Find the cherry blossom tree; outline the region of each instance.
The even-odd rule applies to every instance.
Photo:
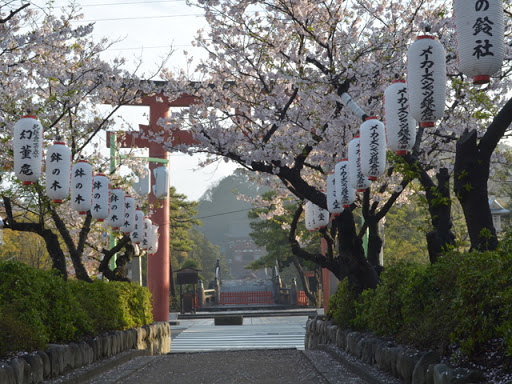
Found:
[[[43,125],[45,145],[51,145],[56,140],[66,142],[71,149],[73,162],[83,157],[92,163],[96,171],[107,171],[110,160],[101,153],[101,141],[105,131],[113,127],[113,118],[121,106],[133,103],[142,95],[152,92],[153,83],[139,80],[134,74],[124,70],[124,61],[120,59],[108,63],[101,59],[101,53],[111,45],[107,40],[96,42],[91,39],[92,25],[76,26],[72,22],[80,18],[80,12],[71,4],[67,9],[46,14],[35,12],[29,5],[12,10],[0,26],[0,138],[5,149],[0,154],[0,164],[6,169],[10,169],[13,160],[12,145],[12,128],[16,121],[28,111],[37,116]],[[68,199],[62,204],[53,204],[44,193],[44,176],[32,186],[23,186],[8,171],[5,175],[1,191],[7,215],[6,228],[37,233],[44,239],[54,266],[65,278],[71,270],[79,279],[90,281],[90,273],[96,273],[104,241],[101,236],[106,229],[93,221],[90,213],[80,216],[72,208]],[[126,184],[125,180],[114,173],[110,182],[120,185]],[[107,249],[103,253],[109,258],[113,252]],[[116,250],[128,242],[125,237]],[[107,103],[111,106],[99,107]]]
[[[334,0],[315,2],[304,0],[199,0],[193,4],[204,10],[209,29],[199,32],[196,44],[208,51],[208,58],[200,62],[196,71],[203,76],[198,83],[182,82],[182,91],[197,96],[197,103],[185,110],[174,113],[164,126],[170,129],[187,127],[194,135],[197,145],[176,148],[186,152],[205,152],[214,158],[224,157],[256,173],[272,174],[291,193],[301,200],[307,199],[325,208],[325,178],[339,160],[346,157],[347,144],[358,131],[363,118],[370,115],[382,116],[382,93],[395,77],[405,77],[407,49],[428,24],[446,49],[448,78],[446,113],[434,128],[419,129],[415,148],[404,158],[388,155],[388,172],[363,193],[352,207],[333,219],[331,229],[323,230],[328,246],[326,255],[306,253],[295,237],[296,222],[302,217],[299,209],[290,231],[290,240],[296,253],[331,270],[340,278],[347,277],[356,289],[374,287],[378,280],[378,256],[382,243],[377,230],[378,224],[392,205],[406,198],[408,182],[418,177],[428,201],[433,229],[427,237],[432,260],[452,243],[449,183],[455,164],[456,143],[466,129],[476,131],[476,137],[483,137],[494,116],[498,113],[501,129],[492,134],[494,143],[501,139],[510,123],[507,100],[510,89],[510,45],[503,69],[484,89],[473,87],[457,68],[453,21],[449,2],[401,1]],[[357,233],[353,212],[357,208],[362,208],[364,223]],[[367,227],[370,231],[368,259],[364,255],[361,239]],[[498,158],[491,144],[487,168]],[[505,32],[510,36],[510,17]],[[347,104],[347,94],[354,101]]]

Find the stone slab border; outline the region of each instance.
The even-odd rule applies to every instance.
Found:
[[[159,322],[139,328],[130,329],[123,331],[114,331],[76,343],[62,344],[50,344],[47,350],[30,353],[0,363],[0,384],[37,384],[60,376],[74,369],[90,365],[95,362],[132,350],[142,350],[151,355],[165,354],[170,352],[171,336],[169,322]]]
[[[453,368],[445,364],[441,364],[441,356],[436,351],[419,352],[376,337],[370,334],[358,332],[346,329],[339,329],[334,322],[323,319],[314,318],[308,320],[306,326],[305,349],[313,349],[325,345],[332,345],[347,352],[366,363],[389,373],[408,384],[456,384],[487,383],[482,371],[460,368]]]

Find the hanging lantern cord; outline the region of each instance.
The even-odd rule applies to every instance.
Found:
[[[341,95],[341,98],[344,104],[345,105],[351,109],[355,115],[359,117],[364,122],[369,115],[366,114],[353,100],[346,92]]]

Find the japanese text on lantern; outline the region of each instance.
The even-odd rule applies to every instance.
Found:
[[[494,57],[494,53],[490,50],[493,46],[488,39],[485,39],[486,35],[492,37],[492,27],[494,24],[487,15],[483,15],[477,18],[473,26],[473,36],[476,36],[475,45],[473,55],[478,59],[489,55]],[[489,9],[489,0],[475,0],[475,11],[479,13],[483,13]]]
[[[130,201],[126,201],[125,199],[125,212],[124,216],[125,220],[123,224],[123,226],[128,227],[130,224],[130,212],[129,210],[131,207]]]
[[[340,184],[341,190],[341,201],[344,202],[351,200],[350,199],[348,181],[348,173],[347,171],[348,167],[348,163],[345,163],[344,165],[340,167],[340,170],[339,175],[341,180],[345,180]]]
[[[116,222],[118,219],[118,217],[116,213],[118,209],[117,201],[119,200],[119,196],[115,193],[112,193],[111,196],[111,205],[110,207],[112,215],[110,219],[111,222]]]
[[[62,155],[59,153],[55,153],[55,152],[51,154],[50,158],[50,162],[58,162],[62,161]],[[62,187],[60,184],[59,180],[54,180],[51,185],[50,189],[52,189],[55,191],[58,189],[62,189]],[[60,175],[61,170],[58,168],[54,168],[51,173],[56,176]]]
[[[335,189],[336,181],[334,177],[331,179],[331,183],[333,187],[331,190],[332,192],[332,207],[334,210],[339,209],[341,208],[340,203],[337,199],[336,194],[336,187]]]
[[[97,180],[93,182],[93,197],[96,201],[97,200],[101,199],[102,195],[101,197],[102,184],[101,181]],[[97,202],[96,202],[94,207],[93,208],[94,211],[99,212],[102,208],[101,204],[100,204]]]
[[[368,180],[366,176],[362,173],[361,169],[360,148],[360,143],[361,142],[357,141],[356,149],[355,154],[356,152],[356,158],[357,178],[357,183],[358,187],[360,186],[364,186],[366,181]]]
[[[398,132],[399,140],[399,148],[407,150],[409,145],[410,135],[408,118],[409,114],[409,108],[407,92],[407,88],[405,87],[398,91],[398,102],[399,106],[398,113],[399,126],[400,128]]]
[[[369,147],[370,148],[369,167],[369,175],[378,175],[380,166],[379,161],[379,125],[374,125],[370,127],[370,139],[371,139]]]
[[[21,155],[21,160],[26,159],[30,160],[32,157],[37,158],[39,155],[40,132],[40,128],[38,124],[34,124],[32,129],[22,130],[20,133],[19,139],[27,143],[21,147],[20,153]],[[25,163],[21,166],[20,173],[26,175],[33,175],[32,165],[28,163]],[[33,143],[33,145],[29,144]]]
[[[74,177],[77,178],[81,178],[85,176],[85,170],[82,168],[78,168],[75,170],[75,174]],[[77,193],[75,198],[75,202],[78,204],[85,201],[85,200],[81,194],[79,193]],[[75,189],[77,190],[81,190],[84,188],[83,183],[79,182],[78,181],[75,185]]]
[[[434,61],[430,60],[430,55],[434,55],[432,51],[433,47],[429,45],[427,49],[424,49],[420,56],[423,56],[423,60],[421,63],[421,69],[424,69],[424,72],[421,77],[421,84],[422,94],[423,98],[420,105],[421,111],[422,120],[427,121],[431,121],[435,120],[434,112],[436,107],[434,103]]]

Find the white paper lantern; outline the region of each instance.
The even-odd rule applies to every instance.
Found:
[[[501,69],[504,57],[504,21],[503,0],[454,0],[454,13],[456,33],[456,44],[459,67],[462,73],[473,79],[474,84],[484,84],[490,82],[490,77]]]
[[[167,197],[169,190],[169,174],[167,166],[162,166],[154,169],[153,171],[155,178],[155,185],[153,185],[153,193],[157,199],[163,199]]]
[[[316,205],[314,205],[314,216],[317,229],[325,228],[329,223],[330,218],[329,211]]]
[[[443,116],[445,105],[446,79],[446,65],[445,50],[441,43],[432,36],[428,35],[422,35],[409,47],[407,59],[407,80],[409,95],[409,103],[411,116],[423,127],[433,127],[435,121],[439,119]]]
[[[71,192],[71,197],[72,207],[81,214],[86,214],[92,207],[93,171],[92,167],[86,160],[80,160],[72,167]]]
[[[383,123],[379,121],[376,117],[368,117],[366,121],[361,124],[360,129],[360,162],[363,175],[367,176],[369,180],[374,181],[380,176],[384,174],[386,167],[386,153],[385,130]]]
[[[123,223],[120,229],[124,234],[129,234],[134,230],[135,224],[135,213],[136,209],[135,202],[134,198],[130,196],[125,196],[124,203],[124,218]]]
[[[338,215],[342,213],[344,209],[341,204],[337,199],[336,189],[336,185],[335,176],[332,172],[327,178],[326,186],[327,186],[326,190],[327,192],[326,194],[328,211],[334,215],[334,216]]]
[[[125,195],[123,190],[117,188],[111,190],[110,201],[110,207],[109,224],[112,229],[117,230],[123,225],[124,219],[125,208],[124,203],[124,199]]]
[[[148,249],[150,244],[149,244],[152,228],[152,222],[148,217],[144,217],[143,222],[143,235],[142,240],[140,244],[140,248],[144,250]]]
[[[131,241],[135,243],[136,244],[140,244],[143,238],[144,215],[142,211],[137,209],[135,212],[135,219],[134,228],[133,230],[130,234]]]
[[[110,180],[106,175],[99,173],[94,176],[93,181],[93,201],[92,205],[91,212],[92,217],[101,222],[108,218],[109,214],[110,198]]]
[[[334,172],[335,176],[337,199],[342,205],[343,208],[349,208],[351,204],[355,201],[355,191],[349,182],[348,178],[349,176],[348,161],[347,159],[343,159],[336,164]]]
[[[407,87],[404,80],[396,80],[384,90],[384,120],[386,135],[388,149],[396,152],[397,155],[406,155],[414,146],[416,138],[416,122],[409,113],[408,94]]]
[[[366,175],[364,175],[361,170],[360,147],[360,139],[358,134],[349,142],[348,147],[349,176],[349,184],[358,192],[362,192],[371,186],[371,182]]]
[[[138,195],[143,197],[148,195],[150,191],[151,182],[150,177],[150,172],[149,168],[144,168],[138,176],[139,180],[133,184],[133,187],[135,191]]]
[[[43,148],[43,129],[41,124],[34,115],[26,115],[16,122],[13,131],[13,152],[14,160],[13,162],[15,175],[25,185],[29,185],[38,180],[41,175],[42,168]]]
[[[46,195],[55,203],[61,203],[69,196],[71,183],[72,157],[71,151],[64,142],[54,142],[54,145],[50,146],[46,154]]]
[[[150,256],[151,255],[155,254],[158,250],[158,242],[159,236],[158,229],[159,231],[159,226],[155,224],[152,224],[152,227],[150,232],[149,245],[147,252]]]
[[[305,214],[305,225],[307,230],[309,231],[313,231],[312,218],[312,214],[313,214],[312,210],[313,206],[313,203],[309,201],[306,201],[304,210]]]

